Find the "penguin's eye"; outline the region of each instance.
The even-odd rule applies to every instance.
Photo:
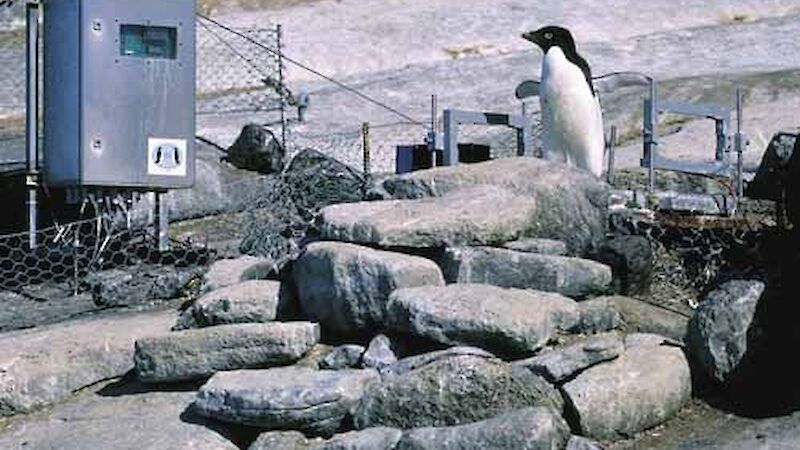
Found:
[[[549,40],[553,38],[553,34],[549,32],[544,34],[545,39],[547,39]]]

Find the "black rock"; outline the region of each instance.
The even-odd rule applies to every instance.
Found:
[[[225,159],[237,168],[254,171],[265,174],[278,173],[283,170],[285,162],[285,150],[278,141],[270,130],[258,124],[248,124],[243,129],[239,136],[232,146],[228,149],[228,153]]]
[[[653,250],[649,241],[645,236],[623,235],[609,239],[600,247],[596,259],[610,266],[613,274],[613,287],[616,292],[625,295],[631,295],[648,293],[652,282],[654,266],[653,261]]]

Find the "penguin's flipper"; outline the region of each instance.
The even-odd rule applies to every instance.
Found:
[[[601,93],[609,93],[622,88],[634,86],[650,86],[651,78],[644,74],[633,72],[618,72],[596,77],[593,79],[596,92]]]
[[[540,90],[540,82],[533,80],[527,80],[518,85],[515,92],[516,99],[523,100],[527,98],[539,96]]]

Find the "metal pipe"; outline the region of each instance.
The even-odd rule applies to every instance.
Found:
[[[158,250],[161,252],[166,252],[170,250],[168,212],[167,205],[164,198],[166,192],[157,191],[155,194],[155,220],[157,228],[158,240]]]
[[[37,247],[37,229],[38,213],[37,209],[38,172],[39,168],[38,153],[39,105],[39,63],[38,58],[39,36],[39,4],[34,2],[27,2],[26,7],[27,36],[26,41],[26,131],[26,184],[28,191],[28,223],[29,245],[32,250]]]
[[[429,136],[428,138],[429,150],[431,154],[431,168],[435,168],[437,165],[437,150],[438,144],[437,140],[438,126],[437,120],[438,112],[438,97],[436,94],[432,94],[431,99],[431,120]]]
[[[609,140],[608,145],[608,159],[607,180],[608,184],[613,184],[615,177],[615,148],[617,139],[617,135],[618,131],[616,126],[612,125],[610,132]]]
[[[651,193],[655,191],[655,162],[656,150],[658,143],[658,115],[659,115],[657,95],[657,84],[655,79],[651,79],[650,84],[650,96],[647,114],[645,114],[645,138],[644,142],[645,148],[645,152],[648,162],[648,188]]]
[[[370,127],[369,121],[362,124],[362,140],[363,162],[363,171],[365,179],[364,192],[364,197],[371,183],[371,150]]]
[[[746,143],[743,128],[743,95],[740,87],[737,87],[736,93],[737,109],[737,131],[735,141],[737,156],[737,196],[741,198],[744,194],[743,189],[743,154]]]

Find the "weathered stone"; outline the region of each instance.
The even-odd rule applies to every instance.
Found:
[[[510,250],[547,255],[562,256],[567,255],[568,251],[566,244],[560,240],[546,239],[524,238],[518,240],[505,243],[503,247]]]
[[[521,355],[530,354],[542,347],[561,329],[571,329],[576,327],[579,321],[577,303],[558,294],[512,289],[505,289],[488,285],[455,284],[444,287],[423,287],[397,290],[389,297],[390,325],[396,331],[430,339],[448,345],[464,345],[480,347],[494,353],[505,355]]]
[[[254,443],[247,450],[393,450],[402,435],[402,431],[396,429],[383,427],[377,427],[358,431],[353,431],[336,435],[327,441],[319,438],[306,438],[303,434],[296,431],[275,431],[262,433]]]
[[[424,258],[377,250],[350,244],[327,242],[318,242],[309,245],[304,255],[295,263],[292,274],[302,309],[310,319],[321,324],[326,333],[352,335],[373,332],[384,327],[387,301],[390,293],[398,288],[432,285],[440,286],[444,284],[441,272],[435,263]]]
[[[449,427],[430,428],[418,428],[405,432],[395,450],[453,450],[476,449],[513,450],[534,450],[559,449],[565,446],[570,435],[566,422],[549,408],[525,408],[482,421]]]
[[[260,368],[287,364],[298,360],[319,341],[320,332],[317,324],[297,322],[292,323],[238,324],[175,332],[165,335],[137,340],[134,359],[138,378],[146,382],[169,382],[198,379],[210,376],[219,371],[249,368]]]
[[[580,374],[576,379],[565,384],[563,390],[567,405],[567,417],[575,418],[574,429],[582,435],[596,439],[619,439],[660,424],[681,409],[690,398],[692,387],[689,366],[681,348],[663,344],[665,338],[654,335],[653,339],[639,340],[637,345],[628,346],[627,350],[617,359],[591,368]]]
[[[246,124],[240,134],[228,150],[224,159],[239,169],[249,170],[265,174],[278,173],[283,170],[286,157],[286,151],[281,145],[269,129],[259,124]]]
[[[437,361],[457,356],[468,356],[479,357],[487,359],[497,359],[494,355],[481,349],[474,347],[457,346],[442,350],[422,354],[401,359],[384,369],[383,373],[393,375],[402,375]]]
[[[355,428],[360,429],[376,426],[387,426],[405,429],[429,426],[451,426],[485,419],[510,411],[530,406],[547,406],[561,412],[562,400],[558,392],[543,379],[524,369],[516,368],[502,361],[470,356],[457,356],[434,362],[402,375],[385,378],[381,383],[369,387],[353,413]]]
[[[67,398],[74,392],[103,380],[121,376],[133,368],[134,341],[143,336],[168,333],[170,325],[174,320],[174,312],[168,311],[129,314],[122,314],[111,317],[74,320],[28,330],[0,334],[0,417],[28,413]]]
[[[205,327],[224,324],[269,322],[276,318],[278,308],[280,291],[280,283],[275,281],[259,280],[251,280],[216,290],[202,296],[182,312],[173,330],[180,330]]]
[[[625,295],[643,294],[649,292],[652,281],[654,266],[654,255],[649,241],[645,236],[623,235],[610,239],[603,243],[596,258],[611,267],[613,274],[613,286],[615,292]]]
[[[78,450],[101,449],[130,450],[152,449],[167,450],[237,450],[237,446],[213,429],[191,420],[186,420],[184,414],[193,397],[192,392],[142,392],[135,395],[105,395],[94,392],[88,392],[67,403],[58,405],[52,409],[22,421],[10,422],[9,427],[0,432],[0,449],[41,449]]]
[[[330,206],[321,211],[321,235],[326,239],[374,245],[383,247],[438,248],[447,246],[500,244],[518,238],[529,226],[530,218],[536,210],[535,203],[528,198],[516,195],[507,190],[492,186],[479,186],[456,191],[440,198],[429,198],[418,200],[396,200],[369,202]]]
[[[600,333],[613,330],[619,328],[622,321],[620,313],[616,310],[616,304],[609,297],[601,297],[583,301],[578,304],[580,316],[580,323],[579,332],[586,334]]]
[[[370,341],[369,345],[362,357],[362,365],[366,368],[373,368],[381,371],[381,370],[397,361],[397,356],[393,350],[391,341],[384,335],[378,335]]]
[[[687,329],[689,318],[679,313],[632,298],[620,296],[602,297],[602,299],[613,302],[622,319],[622,328],[626,331],[632,333],[649,333],[661,335],[677,341],[683,341]]]
[[[358,431],[354,431],[337,435],[332,438],[320,446],[318,450],[394,450],[402,435],[402,431],[393,428],[381,427],[376,427]]]
[[[603,264],[578,258],[536,254],[489,247],[461,247],[448,249],[443,257],[442,266],[446,281],[450,283],[480,283],[509,288],[530,289],[559,293],[567,296],[579,298],[595,293],[604,293],[611,282],[611,269]]]
[[[293,429],[312,435],[330,436],[338,429],[346,414],[359,400],[366,389],[379,380],[378,374],[373,370],[356,370],[322,371],[306,368],[286,367],[264,370],[246,370],[216,373],[199,391],[194,405],[197,412],[204,416],[223,421],[259,427],[266,429]]]
[[[531,358],[514,362],[515,366],[523,367],[543,377],[553,383],[561,383],[595,365],[616,358],[626,350],[622,339],[617,333],[606,333],[589,337],[569,346],[550,350]]]
[[[351,344],[346,344],[348,345],[337,346],[327,355],[320,362],[319,369],[334,370],[338,370],[350,368],[357,368],[361,361],[362,356],[366,350],[363,346]]]
[[[569,440],[566,447],[566,450],[604,450],[597,443],[591,440],[581,436],[572,435]]]
[[[688,351],[694,360],[698,362],[704,371],[719,382],[727,382],[739,367],[748,351],[755,333],[759,333],[758,324],[755,320],[756,309],[765,289],[765,284],[759,281],[732,281],[722,285],[716,290],[710,293],[700,304],[689,322],[686,341]]]
[[[199,268],[180,268],[172,266],[154,265],[140,265],[123,270],[112,269],[95,273],[88,275],[83,282],[92,294],[92,298],[95,304],[105,308],[149,305],[160,301],[178,298],[192,279],[199,278],[204,269]]]
[[[204,287],[206,291],[212,291],[229,286],[238,284],[248,280],[265,278],[269,270],[265,265],[269,263],[269,259],[245,255],[234,259],[225,259],[214,262],[204,276]]]
[[[256,440],[248,447],[248,450],[316,450],[321,443],[321,440],[314,441],[309,439],[303,434],[297,431],[271,431],[260,434]]]
[[[454,191],[476,185],[493,185],[507,189],[524,198],[535,209],[529,218],[525,237],[558,239],[564,242],[572,254],[583,255],[592,250],[604,237],[608,187],[583,171],[560,164],[536,158],[523,157],[519,158],[500,158],[484,163],[444,167],[391,177],[383,182],[384,189],[395,198],[401,199],[445,196]],[[495,208],[476,211],[472,214],[492,215]]]

